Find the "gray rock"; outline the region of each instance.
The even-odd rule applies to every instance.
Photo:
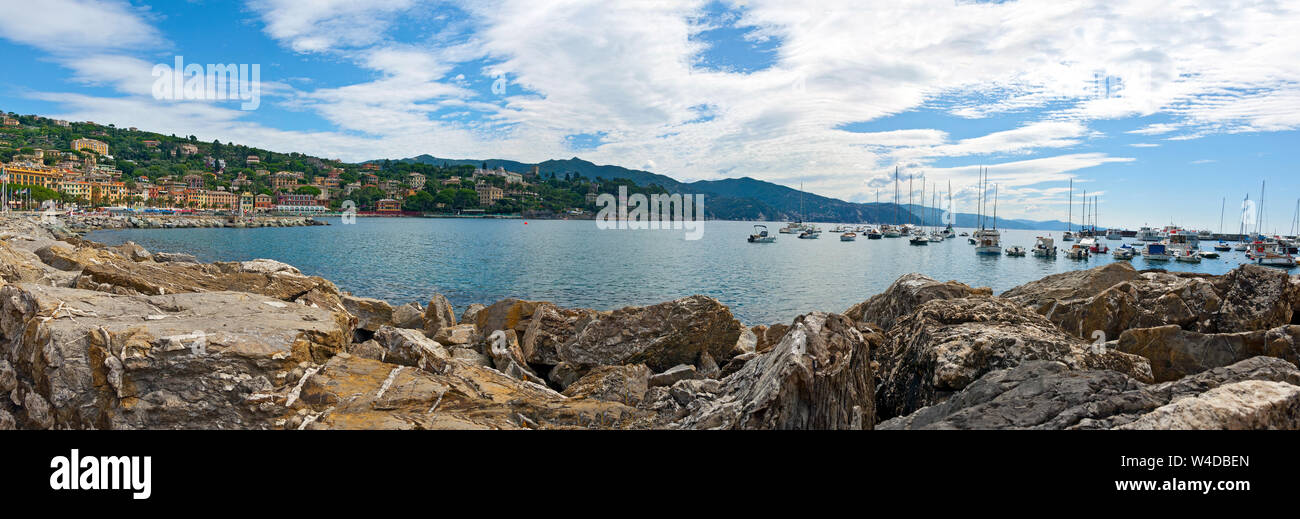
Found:
[[[153,254],[153,259],[158,262],[198,263],[197,259],[193,254],[180,253],[161,252]]]
[[[1300,369],[1284,360],[1267,357],[1255,357],[1226,367],[1218,368],[1170,382],[1155,384],[1146,384],[1117,372],[1108,370],[1074,370],[1062,363],[1051,361],[1028,361],[1009,369],[990,372],[943,402],[882,423],[878,429],[1110,429],[1130,424],[1168,404],[1199,396],[1217,387],[1250,380],[1280,382],[1291,385],[1300,385]],[[1157,417],[1140,422],[1138,426],[1150,426],[1156,423]],[[1266,407],[1276,400],[1269,398],[1259,401]]]
[[[898,319],[911,314],[922,304],[931,300],[991,296],[992,292],[988,287],[975,288],[954,281],[942,282],[918,273],[911,273],[900,277],[886,291],[848,309],[844,315],[857,322],[872,322],[886,330],[892,327]]]
[[[687,364],[680,364],[669,369],[662,373],[655,374],[649,378],[649,382],[651,386],[670,386],[681,380],[694,379],[704,377],[697,370],[695,366]]]
[[[1296,346],[1300,337],[1300,326],[1284,326],[1270,330],[1233,333],[1207,334],[1184,330],[1176,324],[1162,327],[1130,329],[1123,332],[1117,341],[1112,343],[1117,350],[1141,356],[1149,360],[1155,382],[1174,380],[1212,368],[1230,365],[1249,358],[1262,355],[1280,358],[1295,364],[1300,363],[1300,349]]]
[[[620,366],[605,366],[592,369],[580,379],[567,386],[562,393],[566,396],[580,398],[590,398],[621,403],[631,406],[638,405],[649,388],[649,382],[652,372],[643,364]]]
[[[390,363],[418,367],[426,370],[440,373],[445,369],[445,365],[451,358],[449,352],[440,344],[417,330],[398,328],[386,325],[381,327],[374,335],[374,341],[388,352],[382,360]]]
[[[733,316],[728,308],[714,299],[703,296],[693,296],[673,301],[644,307],[630,307],[601,314],[585,326],[569,341],[559,348],[559,355],[565,362],[582,367],[643,363],[658,372],[680,364],[693,364],[700,360],[702,353],[707,353],[715,360],[728,361],[741,333],[742,326]],[[481,312],[480,321],[484,320]]]
[[[423,329],[423,320],[424,308],[414,301],[397,307],[393,309],[392,320],[394,326],[399,328],[416,329]]]
[[[349,313],[358,319],[356,328],[370,332],[377,332],[381,327],[393,324],[393,309],[389,303],[378,299],[358,297],[344,294],[341,298],[342,305]]]
[[[435,293],[426,307],[423,317],[423,322],[422,326],[427,336],[433,336],[440,330],[447,327],[456,326],[457,322],[450,302],[441,294]]]
[[[748,362],[738,371],[722,381],[716,398],[691,402],[691,414],[673,424],[680,429],[870,429],[874,423],[874,376],[870,356],[870,345],[849,318],[835,314],[813,313],[796,318],[790,332],[768,352]]]

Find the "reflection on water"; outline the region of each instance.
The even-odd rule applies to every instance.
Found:
[[[471,303],[489,303],[508,297],[553,301],[564,306],[606,309],[655,303],[695,294],[713,296],[729,306],[745,324],[787,322],[800,314],[815,310],[839,312],[883,290],[903,273],[919,272],[941,280],[954,280],[1002,291],[1049,274],[1102,265],[1113,261],[1110,255],[1093,256],[1089,261],[976,255],[964,236],[925,246],[910,246],[905,238],[841,242],[836,234],[825,232],[819,240],[801,240],[783,233],[771,244],[747,243],[753,222],[706,222],[703,239],[687,242],[681,230],[598,230],[593,221],[535,221],[464,219],[360,218],[351,226],[330,218],[331,226],[252,229],[165,229],[97,231],[88,238],[112,245],[132,240],[152,251],[191,252],[206,262],[269,258],[295,265],[307,274],[323,276],[356,295],[384,299],[396,304],[412,301],[426,302],[434,291],[444,293],[459,310]],[[1139,257],[1131,261],[1135,267],[1222,274],[1246,261],[1242,253],[1230,252],[1198,264],[1170,262],[1147,264]],[[1032,247],[1035,236],[1051,234],[1059,242],[1060,232],[1003,231],[1003,246]],[[1102,240],[1112,249],[1122,242]],[[768,224],[773,232],[782,224]]]

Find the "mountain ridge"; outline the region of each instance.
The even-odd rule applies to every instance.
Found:
[[[432,164],[485,166],[490,169],[501,167],[511,171],[526,172],[536,167],[541,175],[576,173],[588,178],[627,179],[641,185],[659,185],[671,193],[701,193],[707,196],[706,216],[714,219],[778,221],[795,220],[852,223],[910,223],[929,226],[944,225],[943,218],[932,215],[934,209],[918,204],[895,204],[891,202],[869,203],[850,202],[748,177],[682,182],[665,175],[613,165],[599,165],[577,157],[566,159],[551,159],[537,163],[529,163],[504,159],[451,159],[422,154],[396,161]],[[997,218],[998,227],[1008,229],[1043,230],[1064,230],[1068,225],[1065,221]],[[980,215],[957,212],[954,225],[958,227],[977,227]],[[367,162],[382,162],[382,159]]]

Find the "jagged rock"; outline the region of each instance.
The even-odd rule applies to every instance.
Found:
[[[197,259],[194,255],[185,253],[180,253],[161,252],[153,254],[153,259],[157,262],[190,263],[198,263]]]
[[[571,385],[581,378],[583,374],[566,363],[562,362],[553,367],[548,374],[548,379],[555,385],[562,389],[566,389]]]
[[[378,299],[357,297],[350,295],[342,295],[341,302],[346,311],[357,318],[357,328],[370,332],[375,332],[384,326],[393,325],[393,309],[389,303]]]
[[[44,247],[35,251],[36,256],[44,263],[54,268],[65,271],[79,271],[89,266],[124,258],[111,252],[93,247],[72,247],[64,243],[56,243]]]
[[[530,363],[549,365],[556,365],[562,361],[558,350],[561,345],[567,342],[584,326],[598,315],[593,309],[563,309],[549,303],[540,303],[529,317],[528,326],[522,336],[521,346],[526,360]]]
[[[1161,407],[1127,424],[1121,425],[1118,429],[1201,430],[1244,430],[1267,429],[1300,430],[1300,387],[1287,383],[1267,381],[1251,380],[1228,384],[1212,389],[1198,396],[1186,398]]]
[[[650,386],[670,386],[682,380],[702,378],[704,376],[698,372],[695,366],[687,364],[680,364],[661,373],[652,375],[649,380]]]
[[[425,309],[415,302],[411,302],[397,307],[393,309],[392,318],[393,326],[400,328],[413,329],[423,329],[423,316]]]
[[[428,371],[441,372],[445,367],[446,362],[451,358],[449,353],[441,344],[423,335],[420,331],[393,327],[385,325],[379,328],[374,335],[374,340],[388,352],[381,360],[395,364],[419,367]]]
[[[651,370],[643,364],[634,364],[621,366],[604,366],[593,369],[581,378],[566,387],[562,393],[566,396],[580,398],[591,398],[620,403],[634,407],[639,404],[649,387],[649,379],[652,374]]]
[[[1216,278],[1200,274],[1134,271],[1123,262],[1089,270],[1054,275],[1007,291],[1002,297],[1029,306],[1075,336],[1087,339],[1102,337],[1106,340],[1114,340],[1126,329],[1176,325],[1184,329],[1206,333],[1226,333],[1267,329],[1289,324],[1293,315],[1292,307],[1300,302],[1300,289],[1284,272],[1256,265],[1244,265],[1223,276]]]
[[[742,327],[741,332],[736,344],[732,349],[731,354],[732,357],[745,354],[757,352],[758,337],[752,329]]]
[[[456,326],[457,322],[453,312],[453,308],[449,301],[441,294],[435,292],[426,308],[423,317],[423,328],[426,334],[432,336],[442,329],[448,327]]]
[[[1148,385],[1117,372],[1108,370],[1074,370],[1062,363],[1053,361],[1027,361],[1013,368],[990,372],[943,402],[882,423],[877,429],[1108,429],[1130,424],[1170,403],[1202,395],[1215,388],[1249,380],[1280,382],[1300,386],[1300,369],[1284,360],[1267,357],[1254,357],[1226,367],[1217,368],[1174,381]]]
[[[962,299],[935,299],[922,304],[914,313],[901,319],[887,333],[889,341],[875,356],[881,367],[878,408],[882,418],[906,415],[920,408],[938,403],[990,371],[1007,368],[1028,360],[1054,360],[1062,362],[1074,369],[1112,369],[1146,382],[1152,381],[1151,369],[1144,358],[1102,348],[1095,348],[1076,337],[1066,334],[1042,316],[1005,299],[985,297]]]
[[[796,318],[790,332],[770,351],[747,363],[739,371],[723,380],[716,398],[691,402],[694,408],[688,416],[675,423],[678,428],[704,429],[870,429],[874,424],[874,374],[871,366],[869,345],[849,318],[835,314],[813,313]]]
[[[1056,301],[1091,298],[1120,283],[1138,280],[1142,276],[1129,262],[1114,262],[1100,267],[1084,270],[1079,270],[1049,275],[1042,278],[1008,290],[1000,296],[1034,308]]]
[[[459,323],[466,323],[475,324],[477,321],[477,314],[482,310],[486,308],[486,306],[478,303],[474,303],[469,305],[460,317]]]
[[[239,271],[246,272],[264,274],[272,274],[283,273],[301,275],[301,271],[294,266],[274,260],[261,258],[248,261],[239,262]]]
[[[6,360],[0,358],[0,395],[7,394],[18,387],[17,377],[16,373],[11,364]]]
[[[29,285],[7,285],[0,289],[0,334],[6,343],[2,350],[23,383],[39,390],[39,395],[49,402],[54,423],[61,428],[133,429],[150,428],[268,428],[281,391],[287,390],[287,373],[300,364],[322,362],[348,345],[351,319],[346,315],[253,294],[228,292],[170,294],[161,296],[124,296],[75,289]]]
[[[693,364],[700,360],[702,353],[707,353],[714,359],[729,360],[731,351],[739,337],[742,326],[732,315],[728,308],[712,298],[698,295],[645,307],[631,307],[600,314],[580,330],[573,339],[559,347],[560,357],[565,361],[579,367],[636,363],[646,363],[652,370],[661,371],[679,364]],[[479,313],[480,324],[484,321],[484,313]]]
[[[285,427],[312,429],[507,429],[534,428],[642,428],[651,426],[653,422],[649,413],[617,403],[591,398],[567,398],[544,386],[514,379],[494,370],[452,361],[446,373],[437,374],[409,367],[340,355],[329,360],[321,370],[307,377],[300,394],[305,406],[302,416],[295,413],[284,417]]]
[[[153,261],[153,256],[146,249],[132,241],[128,241],[123,244],[113,247],[109,247],[108,249],[133,261]]]
[[[708,352],[702,352],[697,363],[699,367],[699,373],[706,378],[718,378],[722,372],[720,368]]]
[[[0,285],[7,283],[33,283],[61,285],[71,280],[76,275],[59,270],[43,263],[35,253],[13,246],[7,241],[0,241]]]
[[[1295,307],[1300,305],[1300,281],[1293,280],[1285,271],[1247,263],[1214,280],[1213,283],[1222,301],[1219,311],[1214,314],[1212,331],[1223,333],[1263,330],[1291,324]]]
[[[320,277],[308,276],[285,270],[266,273],[266,262],[222,262],[213,264],[136,262],[121,260],[112,260],[86,266],[77,280],[77,288],[125,294],[156,295],[196,292],[233,291],[259,294],[286,301],[293,301],[316,290],[324,297],[333,298],[323,307],[332,310],[342,307],[338,290],[332,283]],[[254,270],[245,270],[244,263],[252,264]]]
[[[679,406],[688,406],[696,400],[712,400],[721,390],[721,383],[715,379],[689,379],[676,382],[669,389],[669,394]]]
[[[537,308],[548,303],[515,299],[506,299],[497,302],[481,310],[474,315],[476,325],[479,332],[486,335],[498,330],[514,330],[517,334],[522,335],[526,333],[529,320]]]
[[[16,420],[13,415],[4,409],[0,407],[0,430],[12,430],[16,429]]]
[[[1271,330],[1221,334],[1204,334],[1184,330],[1175,324],[1161,327],[1132,329],[1124,331],[1113,345],[1120,351],[1141,356],[1149,360],[1155,382],[1174,380],[1212,368],[1230,365],[1245,359],[1261,355],[1280,358],[1295,364],[1300,363],[1296,342],[1300,337],[1300,326],[1285,326]]]
[[[778,343],[790,329],[790,326],[785,324],[775,324],[771,325],[760,325],[754,326],[751,330],[756,336],[755,352],[759,353],[765,353]]]
[[[752,352],[734,356],[723,368],[719,376],[724,378],[734,373],[744,366],[745,363],[758,357],[760,354],[756,352]]]
[[[473,348],[467,347],[453,347],[448,348],[451,358],[464,363],[487,368],[493,367],[493,362],[490,356]]]
[[[370,339],[360,343],[354,343],[349,346],[346,351],[353,356],[375,360],[384,361],[388,354],[388,350],[374,339]]]
[[[544,385],[544,381],[532,371],[524,360],[515,330],[497,330],[490,335],[487,340],[488,352],[496,369],[514,378],[531,381]]]
[[[466,345],[475,343],[478,339],[478,335],[476,327],[471,324],[464,324],[441,329],[433,336],[434,340],[442,344],[451,345]]]
[[[986,287],[976,288],[954,281],[942,282],[918,273],[904,275],[894,282],[886,291],[848,309],[844,315],[855,321],[874,323],[884,329],[890,329],[897,320],[912,313],[922,304],[928,301],[938,299],[951,299],[992,295],[991,289]]]

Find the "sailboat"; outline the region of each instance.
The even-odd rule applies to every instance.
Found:
[[[1230,251],[1231,247],[1227,242],[1222,239],[1223,231],[1223,223],[1226,207],[1226,197],[1223,197],[1221,204],[1221,214],[1219,230],[1220,240],[1214,247],[1214,251],[1225,252]]]
[[[996,228],[996,209],[997,205],[996,192],[996,184],[994,187],[995,198],[994,202],[993,225],[991,229],[986,229],[984,225],[983,207],[985,203],[986,196],[987,172],[985,169],[981,175],[981,193],[980,230],[975,234],[976,246],[976,253],[983,255],[1002,255],[1002,250],[1000,244],[1000,234]]]
[[[920,227],[915,228],[909,240],[909,244],[915,246],[923,246],[928,245],[929,240],[925,237],[923,228],[924,224],[923,220]],[[912,209],[912,176],[909,174],[909,226],[912,222],[914,213]],[[924,197],[922,193],[922,203]],[[922,213],[923,217],[924,219],[924,213]]]
[[[1070,181],[1069,195],[1067,207],[1068,208],[1067,223],[1067,229],[1064,233],[1062,239],[1063,242],[1070,242],[1074,240],[1074,235],[1072,231],[1072,177]]]

